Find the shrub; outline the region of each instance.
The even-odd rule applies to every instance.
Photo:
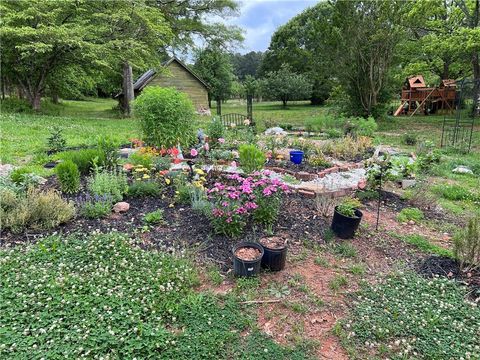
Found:
[[[30,186],[36,186],[42,182],[43,178],[35,174],[27,167],[21,167],[23,168],[18,168],[12,171],[10,175],[10,179],[14,185],[24,189],[28,188]]]
[[[418,138],[417,140],[417,135],[412,133],[406,133],[402,135],[402,140],[401,140],[403,144],[413,146],[417,144]]]
[[[337,212],[345,216],[350,217],[355,217],[355,210],[361,207],[361,204],[358,199],[347,197],[342,200],[342,202],[338,205],[337,206]]]
[[[143,221],[148,224],[158,224],[162,222],[163,222],[163,216],[164,212],[162,209],[158,209],[158,210],[145,214],[143,218]]]
[[[47,151],[54,153],[59,152],[65,150],[66,146],[66,141],[63,135],[63,130],[59,127],[55,126],[51,129],[50,134],[50,136],[47,141],[47,147],[48,145]]]
[[[128,188],[127,179],[124,173],[103,171],[101,172],[96,172],[92,177],[88,179],[88,188],[89,192],[93,195],[106,196],[110,196],[113,202],[117,202],[122,200],[124,194],[128,193]]]
[[[12,182],[18,185],[19,185],[23,182],[24,178],[24,175],[32,172],[27,168],[16,168],[18,169],[14,169],[10,174],[10,178]]]
[[[240,163],[242,169],[247,173],[251,173],[255,171],[261,170],[265,164],[266,158],[263,152],[254,145],[252,144],[244,144],[239,147],[239,151]]]
[[[220,119],[217,119],[215,116],[212,121],[208,124],[207,134],[209,138],[213,140],[211,144],[214,145],[218,144],[218,139],[223,138],[225,138],[225,128]]]
[[[4,187],[0,188],[0,206],[2,210],[7,211],[8,211],[14,208],[18,200],[17,195],[17,191],[16,193],[13,189],[7,188],[2,188]]]
[[[373,149],[372,144],[372,139],[368,137],[363,136],[359,136],[355,138],[349,135],[344,138],[327,142],[321,144],[319,150],[326,155],[332,156],[332,157],[344,160],[352,161],[353,160],[361,160]]]
[[[44,230],[53,228],[71,219],[75,215],[74,203],[65,201],[56,191],[52,190],[44,192],[31,188],[22,196],[17,196],[17,201],[14,207],[5,212],[2,206],[2,213],[0,217],[2,220],[2,226],[7,229],[11,229],[12,232],[18,233],[28,228],[39,230]]]
[[[454,239],[454,256],[458,259],[460,266],[463,270],[472,270],[480,267],[480,217],[469,219],[467,228],[457,234]]]
[[[319,153],[308,158],[307,162],[310,166],[314,167],[323,168],[328,168],[332,166],[330,162],[327,160],[323,154]]]
[[[212,210],[210,216],[211,223],[216,233],[221,233],[230,237],[235,237],[240,235],[243,231],[245,226],[251,215],[255,221],[264,225],[270,226],[277,220],[281,199],[281,195],[288,190],[287,186],[276,179],[262,178],[258,174],[251,177],[245,178],[237,174],[229,176],[230,181],[234,181],[234,185],[217,183],[207,191],[212,204]]]
[[[397,216],[397,221],[404,223],[410,221],[420,222],[424,219],[424,215],[422,211],[420,209],[416,208],[405,208],[401,210]]]
[[[170,148],[179,145],[187,149],[195,139],[193,124],[194,114],[194,108],[187,95],[172,88],[164,88],[152,86],[146,88],[136,100],[134,105],[136,113],[141,120],[141,126],[144,140],[150,145],[154,145],[160,148]]]
[[[201,214],[207,216],[211,213],[212,207],[211,203],[208,200],[205,191],[202,189],[195,187],[191,193],[190,194],[190,201],[192,209],[192,210]]]
[[[129,156],[128,161],[132,164],[136,166],[141,166],[148,169],[151,169],[154,164],[154,159],[156,158],[152,155],[148,153],[143,153],[135,152]]]
[[[172,158],[169,156],[158,156],[153,159],[153,167],[155,170],[156,171],[160,171],[169,170],[172,162]]]
[[[378,130],[378,126],[376,122],[373,117],[369,116],[366,120],[365,118],[361,118],[359,119],[355,133],[358,136],[362,136],[373,137],[375,132]]]
[[[78,169],[82,175],[88,175],[94,167],[94,161],[98,165],[102,165],[104,162],[104,154],[100,150],[96,149],[83,149],[79,150],[75,150],[63,152],[58,154],[58,157],[63,160],[66,161],[70,160],[77,165]]]
[[[56,166],[55,171],[57,175],[58,179],[60,183],[62,192],[69,194],[72,194],[78,192],[80,185],[80,173],[77,166],[70,160],[61,163]]]
[[[135,181],[129,185],[128,190],[128,196],[137,197],[152,197],[157,196],[161,193],[161,189],[160,185],[156,182],[152,181]]]
[[[293,140],[290,146],[294,149],[299,150],[304,152],[304,157],[307,161],[309,157],[317,152],[317,148],[315,144],[312,142],[308,140],[302,138],[298,138]]]
[[[116,168],[118,163],[118,152],[119,142],[107,136],[103,136],[98,139],[98,149],[102,154],[103,163],[103,167],[109,170],[112,170]]]
[[[334,138],[338,138],[342,137],[343,134],[341,130],[334,128],[330,128],[332,129],[328,129],[324,132],[326,133],[328,138],[332,139]]]
[[[101,218],[105,217],[111,213],[112,207],[112,200],[110,196],[106,195],[98,195],[92,196],[88,194],[83,197],[77,198],[77,202],[79,209],[79,213],[83,216],[90,219],[94,219]]]

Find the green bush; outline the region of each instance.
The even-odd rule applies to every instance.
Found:
[[[20,185],[24,180],[24,175],[27,174],[31,173],[31,172],[28,168],[22,167],[21,167],[13,170],[10,174],[10,178],[12,182],[18,185]]]
[[[53,153],[59,152],[65,150],[66,146],[66,141],[63,135],[63,130],[59,127],[55,126],[51,129],[50,134],[50,136],[47,141],[48,150],[47,148],[47,150]]]
[[[359,118],[357,126],[355,133],[358,136],[362,136],[373,137],[375,133],[378,129],[378,125],[373,117],[369,116],[367,119],[363,118]]]
[[[259,148],[252,144],[242,144],[239,148],[240,165],[243,170],[248,174],[252,173],[252,172],[261,170],[265,164],[266,158],[263,152]]]
[[[118,163],[119,154],[118,151],[119,145],[119,141],[116,140],[108,136],[103,136],[98,139],[98,150],[102,153],[103,164],[102,162],[103,167],[109,170],[115,169]]]
[[[404,223],[412,220],[418,223],[424,219],[424,215],[422,211],[420,209],[416,208],[405,208],[401,210],[397,216],[397,221]]]
[[[56,166],[55,171],[59,180],[62,192],[69,194],[72,194],[78,192],[80,185],[80,173],[76,164],[74,164],[70,159],[61,163]]]
[[[213,140],[213,144],[217,144],[217,140],[220,138],[224,138],[225,136],[225,128],[220,119],[214,118],[213,119],[208,125],[207,134],[209,138]]]
[[[308,158],[307,162],[310,166],[322,168],[328,168],[332,166],[332,164],[327,160],[323,154],[319,153]]]
[[[417,135],[412,133],[404,133],[402,137],[402,144],[413,146],[417,144],[418,138],[417,140]]]
[[[469,220],[467,228],[457,234],[454,239],[454,255],[460,263],[460,267],[465,270],[472,270],[480,267],[480,218],[476,217]]]
[[[43,178],[33,173],[29,167],[23,167],[15,169],[11,172],[10,177],[11,182],[16,186],[25,189],[31,186],[36,186],[40,183]]]
[[[84,198],[78,198],[77,201],[79,208],[79,213],[83,216],[90,219],[94,219],[101,218],[105,217],[111,213],[112,207],[112,200],[110,196],[106,195],[98,196],[91,196],[87,194]]]
[[[30,105],[27,100],[15,98],[16,97],[11,97],[3,99],[0,101],[1,107],[1,111],[4,113],[32,113],[33,111]]]
[[[345,216],[350,217],[355,217],[355,210],[360,208],[361,204],[358,199],[347,197],[342,200],[342,201],[337,207],[337,212]]]
[[[170,156],[160,156],[153,158],[153,167],[155,170],[156,171],[160,171],[169,170],[172,162],[172,160]]]
[[[144,89],[142,93],[135,101],[134,109],[137,115],[140,118],[143,138],[148,145],[153,145],[162,148],[171,148],[179,144],[186,149],[191,145],[195,138],[194,128],[193,124],[194,118],[194,108],[187,95],[172,88],[164,88],[152,86]]]
[[[157,196],[161,193],[161,189],[160,185],[156,182],[152,181],[135,181],[129,185],[128,190],[128,196],[137,197],[152,197]]]
[[[14,206],[5,211],[3,204],[2,206],[0,216],[3,228],[8,229],[15,233],[19,233],[28,228],[36,230],[45,230],[53,228],[71,219],[74,215],[75,211],[73,203],[65,201],[59,194],[53,190],[42,192],[31,187],[23,196],[19,195],[15,196],[17,200]]]
[[[154,162],[156,158],[151,154],[147,153],[142,153],[136,152],[132,154],[131,154],[128,159],[129,163],[130,163],[136,166],[142,166],[148,169],[151,169],[153,165],[154,167]]]
[[[163,222],[163,216],[164,212],[162,209],[158,209],[158,210],[145,214],[143,218],[143,221],[148,224],[158,224]]]
[[[58,154],[58,158],[65,161],[71,160],[70,161],[77,165],[78,169],[82,175],[88,175],[92,171],[94,164],[95,159],[98,165],[103,165],[105,160],[103,152],[97,149],[82,149],[80,150],[74,150],[63,152]]]
[[[117,202],[123,200],[123,195],[128,192],[128,188],[127,179],[124,173],[116,172],[103,171],[101,172],[96,172],[92,177],[88,179],[88,188],[89,192],[93,195],[106,196],[110,196],[113,202]]]
[[[328,138],[332,139],[337,138],[339,138],[343,136],[343,132],[341,130],[334,128],[330,128],[332,129],[328,129],[324,132],[326,133]]]

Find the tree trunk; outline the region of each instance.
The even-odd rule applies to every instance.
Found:
[[[131,116],[131,106],[130,102],[134,99],[134,94],[133,79],[132,68],[128,62],[129,61],[125,61],[123,65],[123,104],[122,109],[125,116]]]
[[[216,102],[217,111],[217,115],[221,116],[221,103],[222,105],[221,99],[217,99]]]
[[[41,107],[41,95],[38,91],[30,96],[30,102],[32,107],[35,111],[39,111]]]
[[[59,96],[57,92],[53,92],[51,98],[52,103],[57,104],[59,104]]]

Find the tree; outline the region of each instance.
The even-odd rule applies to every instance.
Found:
[[[193,68],[210,86],[209,93],[209,106],[211,106],[211,98],[219,102],[228,99],[231,93],[232,85],[234,79],[233,68],[231,63],[229,54],[224,51],[218,46],[213,45],[197,51]]]
[[[395,49],[404,36],[404,29],[401,22],[408,2],[383,0],[375,1],[359,1],[337,0],[334,4],[333,18],[332,20],[335,32],[332,44],[332,52],[335,56],[336,76],[349,98],[349,113],[365,116],[378,114],[390,99],[390,94],[386,91],[388,86],[390,71],[395,59]]]
[[[54,1],[34,0],[30,1],[2,1],[2,26],[0,34],[2,45],[2,67],[13,83],[20,87],[35,110],[40,110],[40,100],[48,85],[54,92],[62,88],[63,84],[58,84],[67,77],[58,75],[70,72],[69,67],[80,67],[87,72],[98,70],[107,71],[116,69],[119,63],[123,63],[125,69],[129,61],[133,60],[143,64],[155,60],[157,47],[166,44],[171,36],[170,31],[159,9],[147,5],[145,0],[113,0],[106,2],[99,0],[84,2],[70,0]]]
[[[244,80],[246,76],[251,76],[256,77],[263,57],[263,53],[259,51],[258,52],[252,51],[245,54],[236,53],[231,56],[231,62],[232,62],[235,75],[237,76],[240,81]]]
[[[277,70],[284,64],[289,64],[297,73],[306,75],[313,83],[313,87],[311,99],[312,104],[321,104],[328,98],[332,84],[333,76],[332,68],[334,64],[334,60],[328,46],[331,40],[332,26],[331,28],[332,6],[327,2],[321,2],[316,5],[307,9],[276,30],[272,37],[271,42],[262,62],[260,72],[262,74]]]
[[[269,72],[265,78],[263,83],[264,91],[269,98],[282,101],[283,106],[286,107],[288,101],[295,100],[302,100],[307,99],[310,97],[312,89],[312,85],[308,78],[304,75],[298,74],[292,71],[290,66],[284,63],[278,71]]]

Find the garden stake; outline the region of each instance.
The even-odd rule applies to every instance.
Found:
[[[383,169],[381,168],[379,181],[378,196],[378,203],[377,212],[376,227],[376,231],[378,231],[379,220],[381,201],[381,195],[382,179]]]

